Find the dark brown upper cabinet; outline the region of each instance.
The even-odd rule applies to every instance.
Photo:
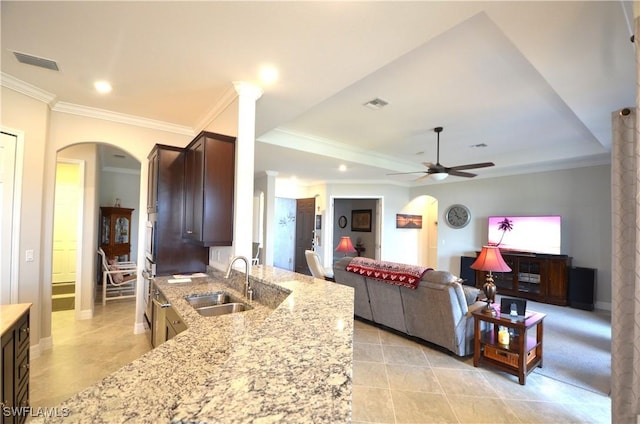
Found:
[[[146,237],[153,237],[153,241],[146,241],[152,246],[151,259],[155,264],[157,275],[164,275],[193,272],[205,272],[208,261],[208,249],[189,242],[182,237],[184,201],[185,153],[183,148],[158,144],[149,153],[148,203],[147,201],[148,219],[151,233]]]
[[[183,237],[188,240],[206,246],[231,246],[233,241],[234,191],[235,159],[235,138],[229,136],[203,131],[185,148],[185,180]]]

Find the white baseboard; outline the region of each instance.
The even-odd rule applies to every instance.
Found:
[[[610,311],[612,310],[612,307],[611,302],[596,302],[595,305],[595,309],[605,310]]]
[[[134,334],[141,334],[146,332],[147,330],[146,326],[145,325],[142,321],[141,323],[135,323],[134,328]]]
[[[44,351],[52,348],[52,337],[46,337],[40,339],[38,344],[30,346],[29,353],[31,358],[35,358],[39,357],[42,353]]]
[[[87,309],[89,310],[82,310],[77,312],[76,317],[77,320],[83,320],[92,319],[93,317],[93,310],[91,309]]]

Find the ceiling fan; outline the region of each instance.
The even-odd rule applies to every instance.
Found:
[[[423,165],[428,168],[426,171],[407,172],[399,173],[392,173],[386,175],[396,175],[422,173],[426,173],[414,181],[421,181],[431,176],[434,179],[438,181],[444,180],[449,175],[464,177],[475,177],[477,174],[466,172],[461,172],[464,170],[474,169],[495,166],[494,162],[488,162],[478,163],[448,167],[443,166],[439,161],[439,143],[440,134],[443,130],[443,127],[435,127],[434,130],[437,134],[437,160],[435,164],[428,162],[423,162]]]

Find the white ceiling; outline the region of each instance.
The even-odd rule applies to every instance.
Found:
[[[300,181],[370,180],[408,183],[420,175],[387,177],[386,173],[423,170],[422,162],[436,162],[436,126],[442,126],[440,160],[445,167],[492,160],[497,166],[476,170],[480,177],[608,163],[611,140],[611,112],[636,104],[635,46],[631,43],[632,1],[396,2],[209,2],[15,2],[1,1],[1,67],[4,81],[9,76],[55,95],[54,104],[96,108],[174,124],[196,132],[236,80],[257,84],[259,67],[268,63],[279,68],[279,81],[265,89],[257,104],[256,172],[272,169],[284,177],[296,175]],[[14,51],[55,60],[61,70],[57,72],[17,62]],[[114,85],[112,93],[104,97],[93,90],[93,81],[102,78]],[[390,104],[377,112],[362,105],[377,96]],[[348,166],[347,172],[336,171],[341,163]],[[482,142],[488,147],[471,147]]]

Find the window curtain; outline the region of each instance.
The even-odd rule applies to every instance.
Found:
[[[632,106],[612,113],[612,157],[611,174],[612,196],[612,362],[612,423],[636,423],[640,416],[640,171],[640,132],[638,128],[637,109]],[[638,36],[636,36],[636,71],[640,82],[640,55],[638,51]],[[636,18],[635,34],[640,34],[640,18]],[[636,105],[640,99],[640,84],[636,87],[637,97]]]

